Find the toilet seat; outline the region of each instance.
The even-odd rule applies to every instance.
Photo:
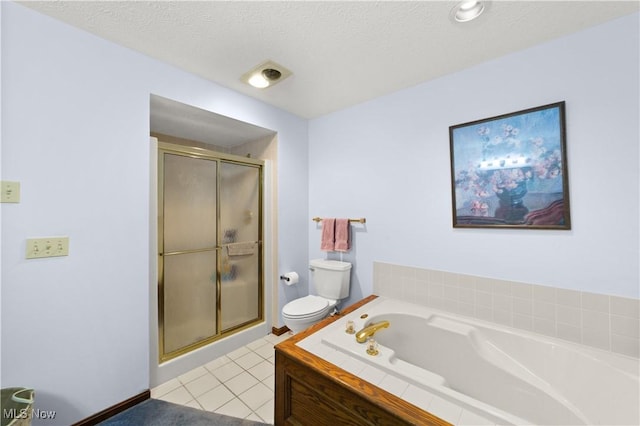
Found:
[[[284,306],[282,311],[283,317],[295,319],[300,319],[312,317],[326,313],[329,309],[332,301],[315,295],[310,295],[291,301]]]

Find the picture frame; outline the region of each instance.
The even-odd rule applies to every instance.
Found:
[[[498,228],[571,230],[567,164],[565,118],[565,102],[563,101],[451,126],[449,130],[450,146],[453,228]]]

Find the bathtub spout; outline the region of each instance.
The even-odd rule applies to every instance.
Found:
[[[378,331],[383,328],[387,328],[390,324],[389,321],[384,320],[376,323],[372,323],[365,327],[361,330],[356,333],[356,338],[357,342],[362,343],[366,342],[368,338],[374,335]]]

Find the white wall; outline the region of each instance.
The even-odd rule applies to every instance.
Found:
[[[639,22],[637,14],[532,48],[311,121],[310,130],[310,214],[327,217],[367,217],[366,226],[353,225],[355,249],[343,258],[355,263],[354,284],[348,304],[372,292],[372,261],[378,261],[635,298],[639,297]],[[572,231],[489,229],[452,229],[449,141],[449,126],[564,100],[566,104],[567,142]],[[319,249],[320,229],[309,222],[310,257],[325,255]]]
[[[58,411],[57,424],[71,424],[149,388],[149,288],[150,284],[149,231],[150,170],[149,113],[150,93],[156,94],[277,131],[280,171],[278,175],[280,216],[279,261],[282,268],[305,270],[307,256],[307,121],[68,26],[15,3],[2,2],[2,178],[22,182],[22,203],[2,207],[2,386],[28,386],[36,388],[36,408]],[[69,257],[32,260],[24,260],[25,242],[28,237],[69,235],[70,251]]]

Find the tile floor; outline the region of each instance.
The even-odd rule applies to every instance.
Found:
[[[281,336],[268,335],[167,382],[151,390],[151,397],[174,403],[230,416],[272,424],[274,423],[274,396],[275,360],[274,345],[291,336],[287,333]]]

